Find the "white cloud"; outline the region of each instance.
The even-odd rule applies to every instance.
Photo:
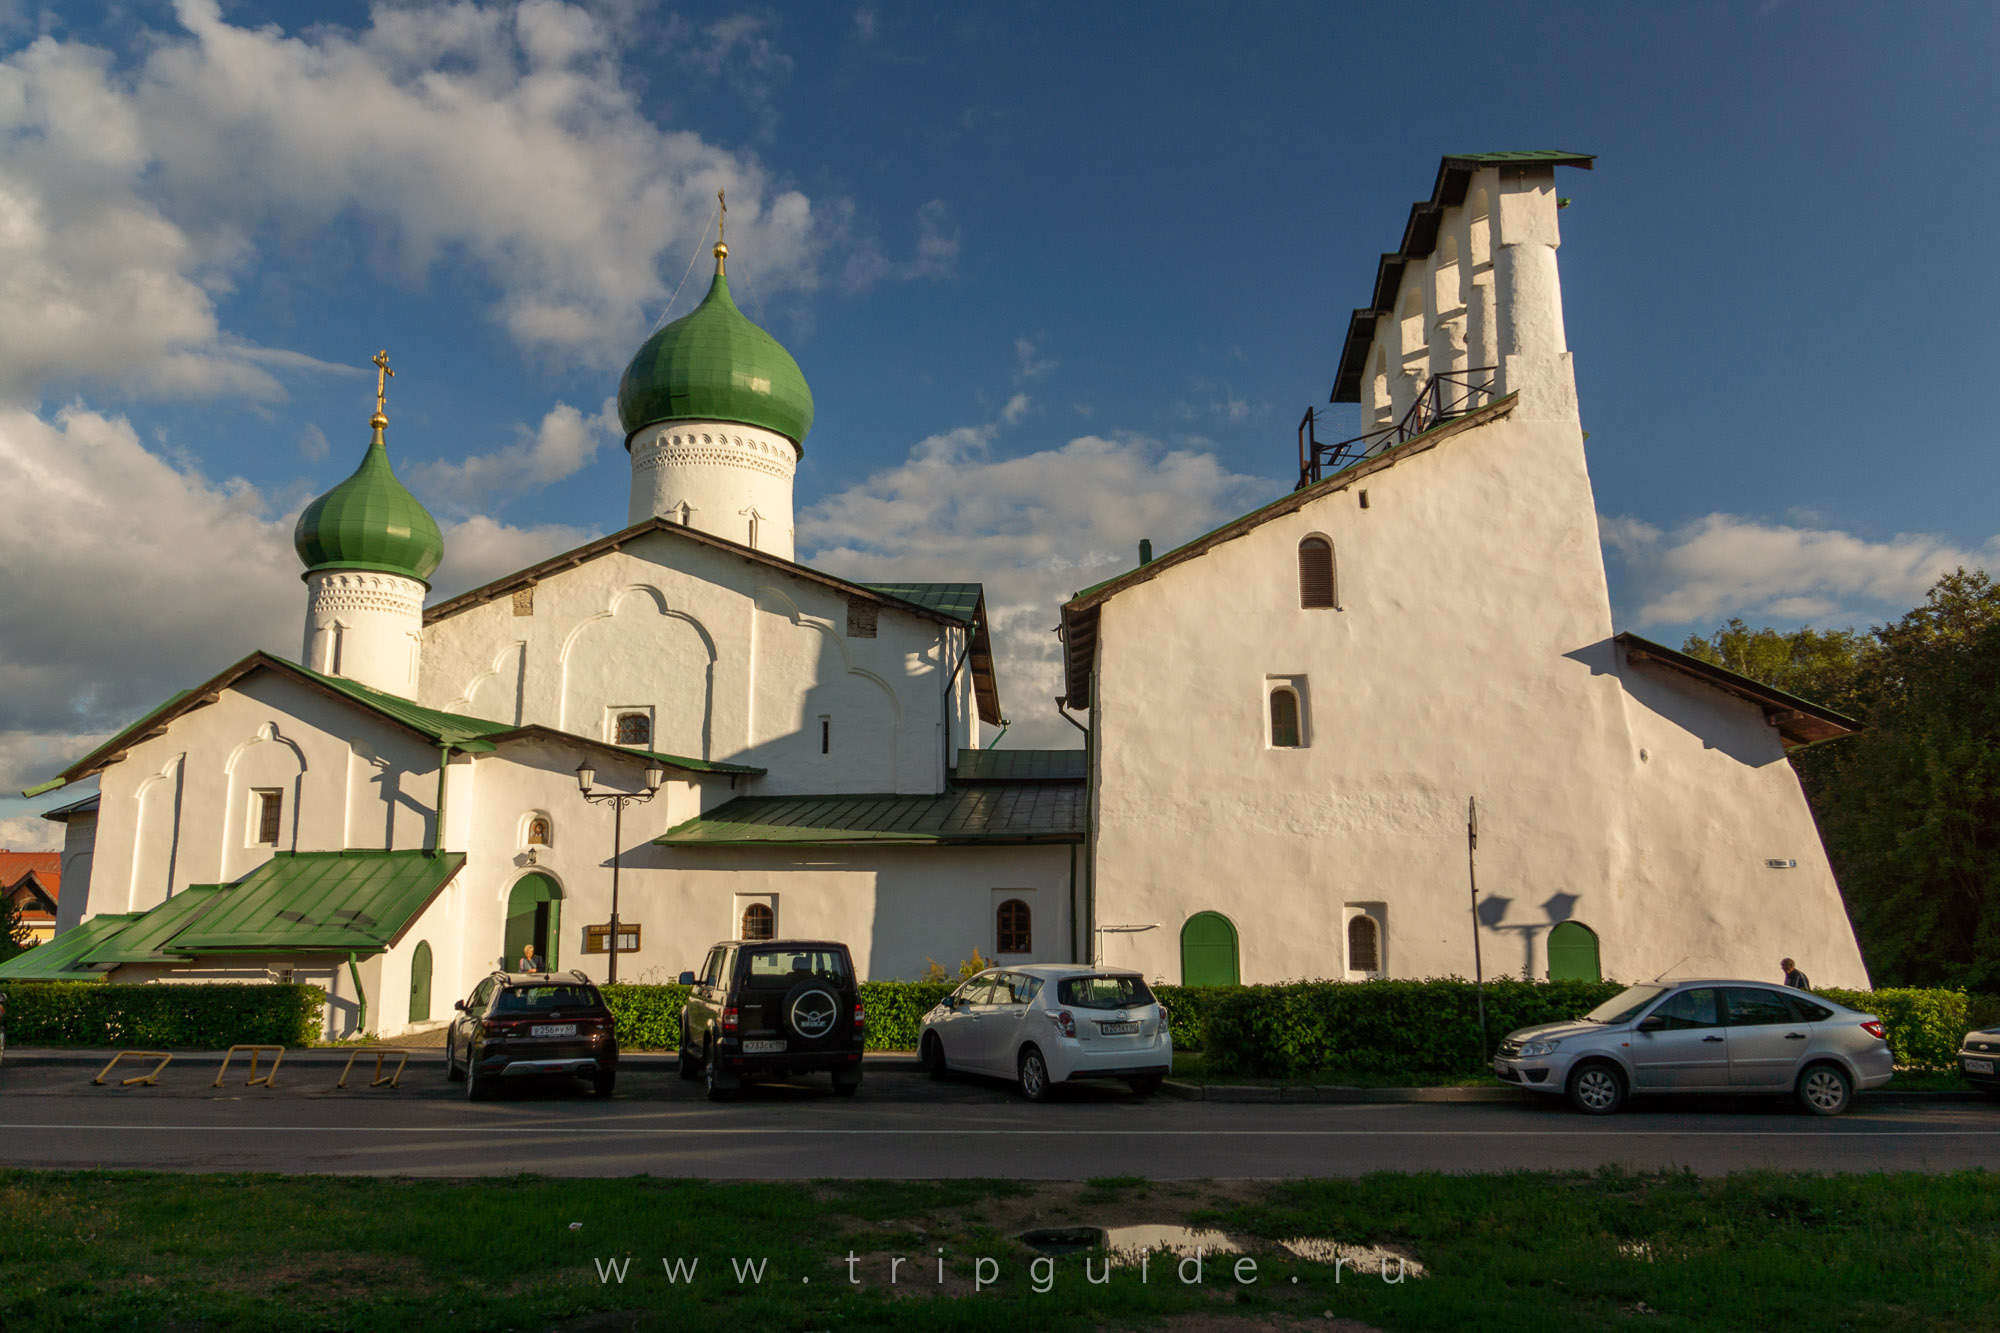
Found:
[[[442,527],[445,557],[433,580],[433,601],[441,600],[515,572],[548,557],[583,544],[599,534],[570,525],[546,524],[525,528],[506,525],[481,514]]]
[[[947,276],[954,270],[960,245],[958,229],[950,224],[949,209],[943,201],[934,199],[919,208],[915,216],[917,238],[914,254],[907,260],[895,260],[884,254],[877,239],[863,234],[851,205],[844,202],[831,211],[836,215],[827,230],[851,251],[841,276],[843,286],[856,290],[884,281],[901,281]]]
[[[470,511],[484,501],[560,481],[590,464],[601,445],[622,435],[614,398],[607,398],[595,415],[586,418],[579,409],[561,401],[545,415],[537,430],[516,427],[518,440],[494,452],[469,456],[457,463],[437,461],[409,468],[409,484],[428,498],[435,497],[445,506]]]
[[[848,576],[873,580],[984,581],[1003,703],[1013,722],[1007,745],[1067,747],[1077,734],[1055,715],[1052,699],[1063,692],[1055,627],[1059,605],[1075,591],[1135,565],[1138,540],[1149,536],[1161,552],[1246,511],[1283,489],[1281,482],[1231,473],[1210,452],[1166,446],[1143,435],[1081,436],[1060,446],[1013,457],[993,456],[1003,421],[941,433],[917,444],[904,462],[807,508],[799,517],[799,541],[812,565]]]
[[[1905,534],[1875,542],[1840,531],[1765,523],[1716,512],[1669,531],[1630,517],[1599,519],[1603,542],[1624,565],[1639,602],[1634,621],[1640,626],[1710,623],[1738,615],[1752,621],[1845,623],[1894,615],[1919,602],[1939,576],[1960,566],[1994,568],[2000,553],[2000,536],[1970,551],[1935,535]]]
[[[1014,345],[1017,362],[1015,377],[1017,383],[1040,379],[1059,367],[1059,361],[1053,358],[1037,356],[1037,344],[1028,338],[1016,338]]]
[[[300,455],[309,461],[316,462],[323,461],[330,453],[330,442],[321,428],[315,424],[308,424],[300,433],[298,444]]]

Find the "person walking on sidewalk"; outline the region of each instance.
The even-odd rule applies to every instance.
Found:
[[[1784,974],[1783,984],[1788,987],[1804,990],[1811,990],[1810,981],[1806,974],[1799,970],[1792,958],[1783,958],[1780,963]]]

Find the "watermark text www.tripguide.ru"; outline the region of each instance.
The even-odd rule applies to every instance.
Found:
[[[1199,1248],[1185,1257],[1158,1256],[1173,1275],[1160,1278],[1189,1286],[1233,1282],[1246,1287],[1259,1281],[1258,1262],[1249,1256],[1210,1256]],[[871,1266],[870,1277],[892,1286],[943,1285],[946,1279],[946,1256],[941,1248],[932,1261],[899,1257],[865,1260],[850,1250],[844,1259],[846,1285],[863,1286],[862,1266]],[[704,1278],[699,1257],[660,1258],[662,1274],[671,1285],[695,1285],[703,1281],[732,1281],[742,1286],[789,1280],[769,1273],[769,1259],[729,1258],[730,1274],[712,1266]],[[1136,1274],[1141,1285],[1150,1283],[1151,1253],[1142,1253],[1122,1262],[1109,1256],[1079,1255],[1083,1279],[1092,1286],[1109,1284],[1115,1266]],[[1390,1255],[1365,1260],[1342,1257],[1333,1261],[1336,1284],[1343,1274],[1377,1276],[1384,1282],[1398,1284],[1406,1278],[1403,1258]],[[594,1260],[600,1283],[619,1283],[652,1271],[642,1266],[635,1275],[632,1256]],[[1043,1294],[1053,1290],[1058,1280],[1058,1260],[1045,1254],[1027,1264],[1027,1276],[1033,1291]],[[1000,1259],[978,1255],[972,1259],[974,1292],[998,1285],[1004,1273]],[[800,1276],[799,1283],[810,1284],[811,1276]]]

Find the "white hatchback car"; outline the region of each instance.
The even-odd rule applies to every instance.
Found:
[[[1167,1012],[1138,973],[1077,965],[1032,964],[983,972],[967,981],[922,1019],[918,1054],[935,1079],[958,1070],[1013,1079],[1030,1101],[1046,1101],[1055,1085],[1082,1078],[1117,1078],[1142,1096],[1156,1091],[1172,1067],[1172,1045]]]

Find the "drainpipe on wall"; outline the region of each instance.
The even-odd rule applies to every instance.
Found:
[[[447,743],[439,743],[440,763],[438,784],[435,805],[435,818],[430,845],[426,850],[427,855],[434,858],[440,854],[445,813],[446,785],[446,772],[452,747]]]
[[[1071,964],[1079,963],[1078,953],[1077,888],[1077,845],[1073,843],[1070,846],[1070,856],[1068,906],[1069,932],[1071,939]]]
[[[957,663],[944,683],[942,699],[944,780],[941,784],[940,791],[948,786],[953,769],[953,750],[950,718],[952,687],[969,653],[974,631],[968,627],[965,631],[966,639],[965,646],[959,655]],[[949,628],[940,647],[943,653],[949,653]]]
[[[350,951],[348,955],[348,964],[350,975],[354,985],[358,1003],[358,1017],[355,1035],[358,1037],[367,1031],[368,1002],[358,969],[356,954]]]
[[[1092,814],[1092,752],[1095,744],[1092,729],[1069,715],[1067,695],[1056,697],[1054,701],[1060,716],[1081,732],[1085,738],[1086,774],[1085,815],[1085,846],[1094,851],[1094,832]],[[1094,857],[1085,872],[1093,877],[1087,885],[1085,894],[1087,921],[1082,923],[1081,939],[1092,942],[1088,964],[1094,967],[1097,963],[1095,944]],[[1073,961],[1087,961],[1076,959],[1079,924],[1075,909],[1075,853],[1073,844],[1072,853],[1071,898],[1072,948]]]

